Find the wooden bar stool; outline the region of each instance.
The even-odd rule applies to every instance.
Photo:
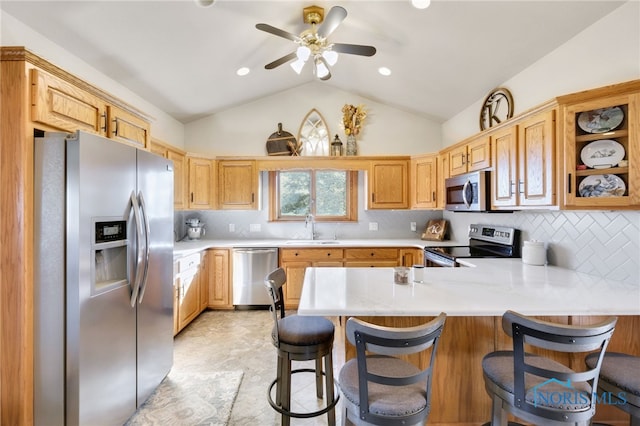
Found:
[[[640,426],[640,357],[619,353],[612,352],[605,354],[600,370],[600,378],[598,384],[598,390],[601,392],[608,392],[610,398],[607,402],[630,414],[631,419],[630,426]],[[590,368],[595,368],[598,362],[597,354],[590,354],[585,359],[586,365]]]
[[[339,399],[339,394],[334,387],[332,353],[335,327],[332,322],[323,317],[291,315],[285,316],[283,292],[282,287],[286,281],[286,274],[281,267],[268,274],[264,281],[271,298],[271,311],[275,325],[272,330],[272,339],[278,355],[277,370],[277,376],[268,389],[268,400],[273,409],[282,414],[282,426],[290,425],[290,418],[309,418],[327,414],[329,426],[335,426],[335,407]],[[315,372],[316,390],[317,399],[323,398],[322,382],[325,375],[326,393],[326,403],[323,409],[306,413],[291,412],[291,375],[300,372]],[[310,361],[315,360],[315,369],[304,368],[292,370],[292,361]],[[276,401],[272,397],[272,389],[276,385]],[[324,357],[324,373],[322,369],[322,361]]]

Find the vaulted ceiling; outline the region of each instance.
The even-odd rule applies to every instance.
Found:
[[[329,37],[329,42],[374,45],[378,52],[371,57],[342,54],[332,70],[332,79],[321,83],[438,120],[444,121],[487,94],[491,89],[515,75],[624,3],[611,0],[530,1],[434,0],[428,9],[413,8],[409,0],[379,1],[263,1],[217,0],[209,7],[202,7],[193,0],[95,1],[2,1],[0,8],[73,54],[184,123],[237,105],[315,80],[309,65],[298,76],[287,63],[268,71],[263,66],[295,50],[294,42],[256,29],[256,23],[265,23],[298,35],[310,26],[303,22],[303,8],[315,4],[327,10],[338,4],[347,10],[348,16]],[[248,67],[251,71],[244,78],[235,74],[240,67]],[[377,72],[383,65],[391,70],[391,75],[385,78]],[[45,57],[47,52],[35,52]]]

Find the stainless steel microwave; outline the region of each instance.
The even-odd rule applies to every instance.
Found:
[[[490,209],[489,191],[490,189],[490,180],[487,171],[478,171],[452,177],[445,180],[445,198],[446,202],[445,206],[446,210],[453,211],[478,212],[486,211]]]

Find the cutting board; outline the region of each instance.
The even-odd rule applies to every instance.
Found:
[[[282,123],[278,123],[278,129],[275,133],[271,134],[267,140],[266,147],[269,156],[286,156],[297,155],[297,149],[298,145],[295,137],[290,133],[282,129]]]

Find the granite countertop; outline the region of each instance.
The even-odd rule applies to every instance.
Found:
[[[535,266],[523,264],[520,259],[468,259],[467,267],[449,268],[425,268],[423,283],[398,284],[393,283],[394,268],[308,268],[305,275],[298,313],[302,315],[423,316],[434,316],[444,311],[451,316],[500,316],[507,310],[513,310],[526,315],[640,315],[640,286],[606,279],[553,266]]]
[[[462,242],[448,241],[428,241],[417,239],[351,239],[329,240],[288,240],[282,239],[210,240],[182,241],[174,243],[174,258],[176,258],[211,248],[231,248],[264,247],[297,248],[301,247],[310,248],[336,248],[359,247],[411,247],[422,248],[426,246],[457,245],[467,245],[468,241]]]

